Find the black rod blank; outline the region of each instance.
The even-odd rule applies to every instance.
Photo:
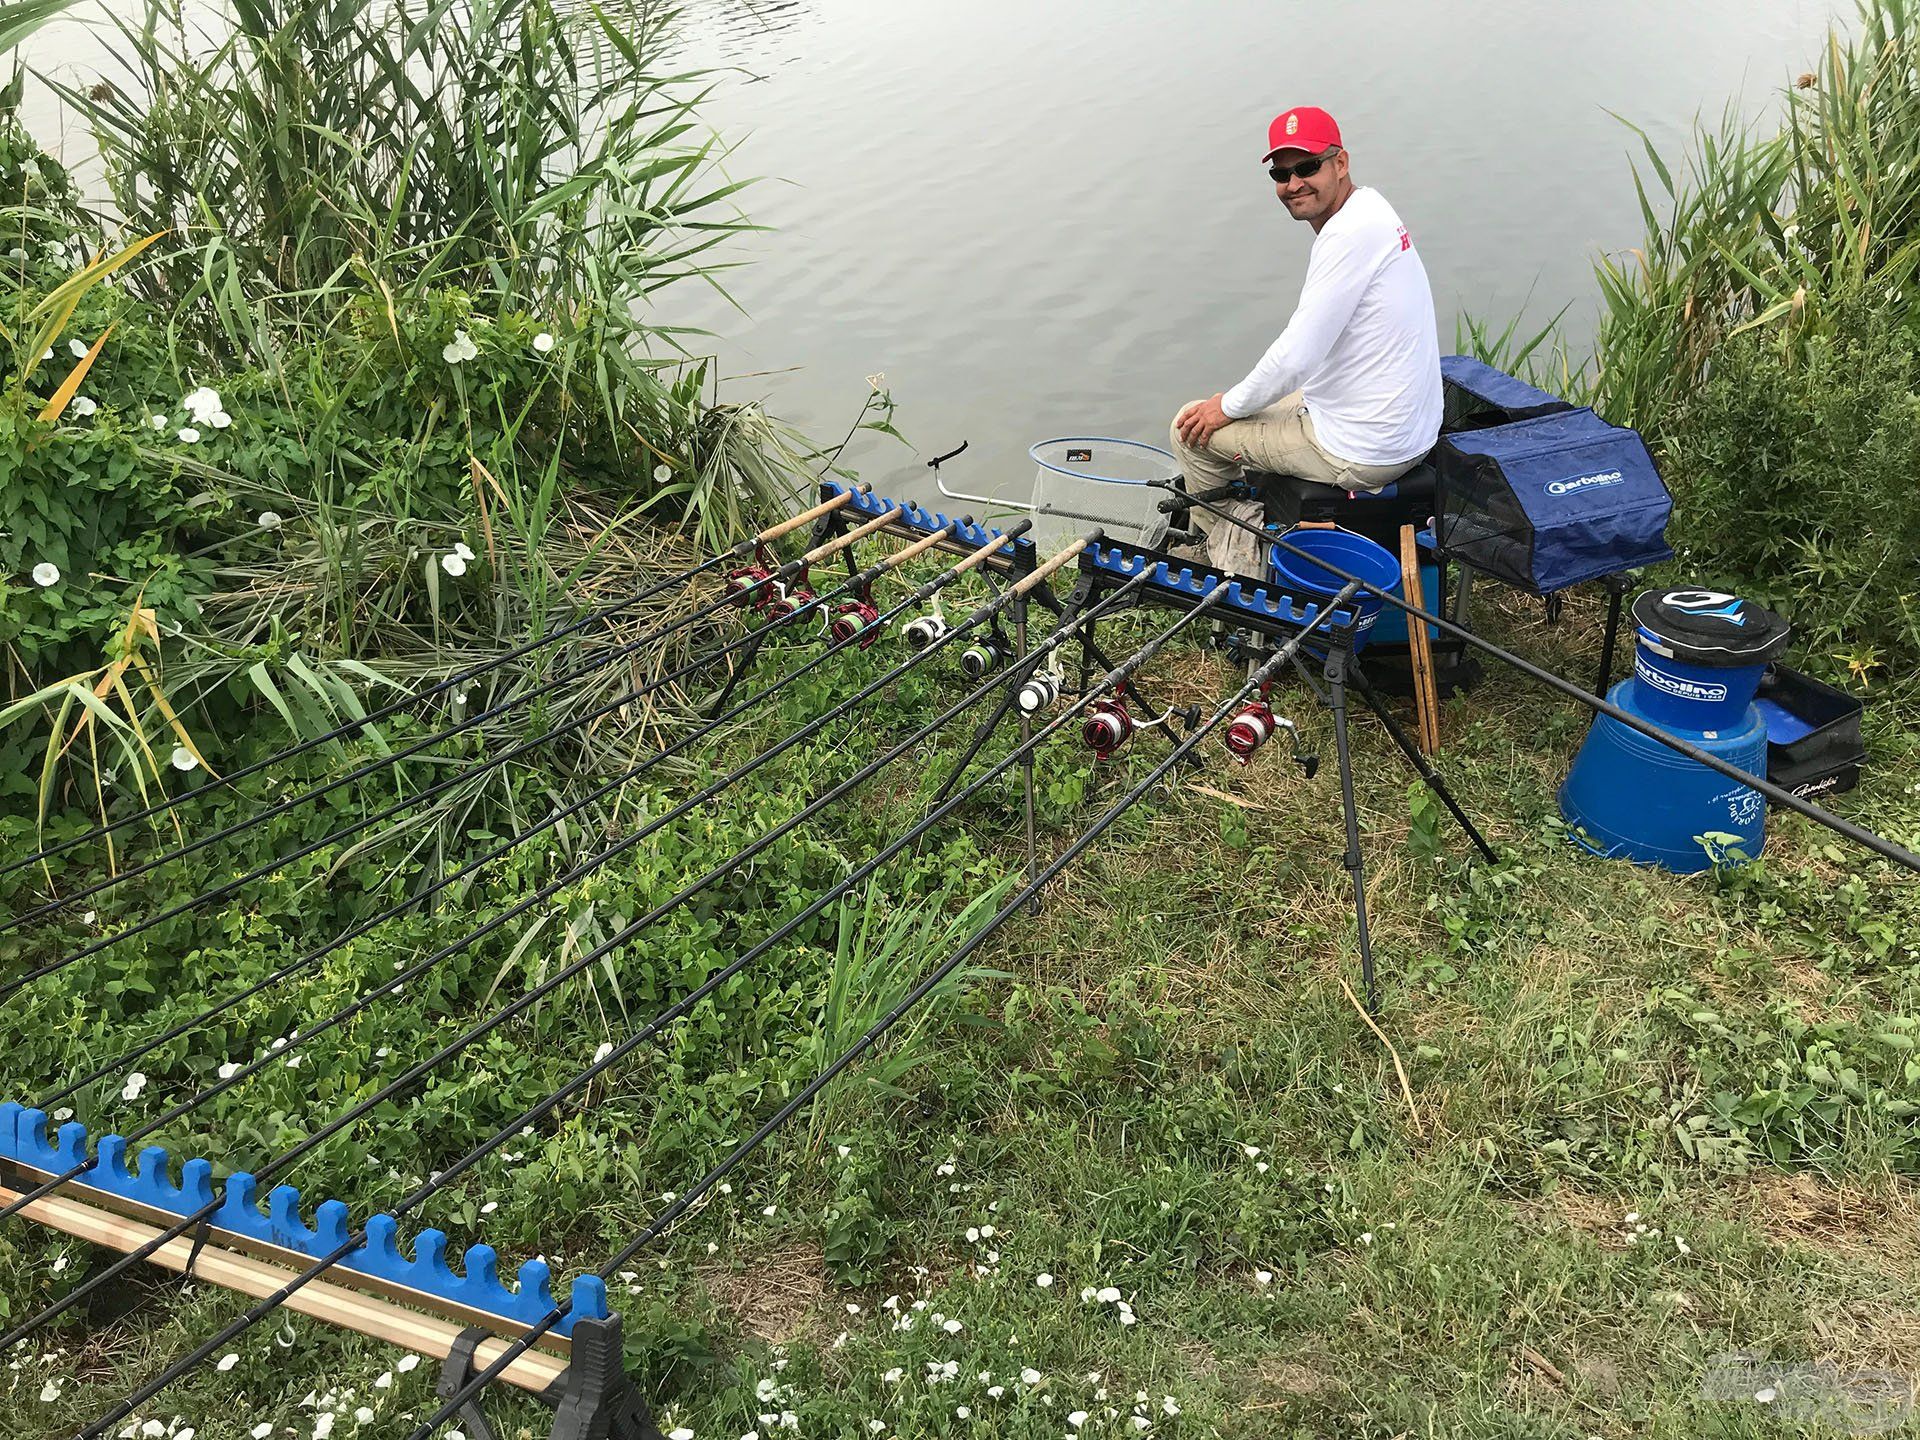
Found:
[[[905,754],[1019,672],[1010,666],[852,775],[689,885],[449,1044],[255,1172],[257,1181],[269,1178],[451,1057],[514,1017],[674,909],[736,869]],[[287,1054],[299,1044],[343,1021],[456,949],[493,930],[540,898],[536,896],[490,921],[460,943],[407,969],[346,1009],[126,1137],[130,1144]],[[200,1224],[219,1207],[217,1201],[192,1214],[108,1266],[63,1298],[0,1337],[0,1351],[9,1347],[148,1254]],[[952,639],[987,621],[1016,597],[1011,589],[994,598],[950,632],[807,727],[815,730],[851,708]],[[762,755],[598,857],[600,863],[626,848],[799,741],[804,732],[796,732]],[[1145,580],[1137,576],[1089,612],[1057,628],[1043,645],[1059,646],[1082,624],[1092,623],[1107,608],[1118,604]],[[48,1180],[0,1212],[1,1218],[84,1172],[85,1165]]]
[[[364,1237],[357,1231],[340,1247],[234,1321],[220,1333],[199,1347],[190,1355],[177,1362],[119,1405],[110,1413],[100,1418],[85,1432],[85,1436],[96,1436],[179,1378],[227,1343],[233,1336],[243,1331],[276,1308],[288,1297],[309,1282],[324,1273],[358,1246]],[[396,1216],[413,1208],[519,1132],[528,1121],[525,1116],[517,1118],[499,1131],[478,1150],[471,1152],[453,1167],[441,1172],[438,1178],[427,1183],[390,1210]],[[1004,683],[1020,673],[1021,667],[1014,664],[975,689],[970,695],[916,733],[894,746],[887,756],[878,758],[864,769],[874,771],[902,755],[908,753],[931,733],[986,695],[997,683]],[[656,1032],[665,1023],[692,1008],[699,1000],[742,968],[754,957],[765,952],[774,942],[768,941],[708,980],[704,985],[669,1009],[665,1016],[656,1018],[641,1037],[631,1037],[618,1054],[627,1054],[646,1036]],[[916,839],[969,795],[976,792],[1017,760],[1021,752],[1017,752],[984,774],[961,795],[953,797],[936,813],[922,819],[908,833],[888,848],[888,858]],[[1108,609],[1124,601],[1145,579],[1141,576],[1127,582],[1098,605],[1080,616],[1061,625],[1033,653],[1041,654],[1047,646],[1057,647],[1082,625],[1091,623]],[[1163,643],[1192,620],[1224,590],[1217,586],[1193,611],[1185,615],[1165,632],[1151,641],[1124,666],[1114,672],[1105,683],[1110,686],[1122,684]],[[541,1116],[549,1112],[569,1093],[588,1082],[614,1061],[611,1054],[571,1082],[536,1108]],[[771,832],[696,884],[701,884],[742,863],[760,848],[779,837]],[[600,957],[630,937],[630,933],[624,933],[610,938],[592,954],[584,957],[568,969],[577,971],[597,962]],[[1020,747],[1026,751],[1057,730],[1072,718],[1076,706]],[[808,907],[815,914],[865,875],[840,881],[834,888],[834,893],[816,902],[816,907]],[[92,1280],[89,1284],[101,1282],[142,1255],[137,1252],[124,1257]],[[59,1307],[51,1307],[24,1324],[21,1333],[26,1333],[57,1312]],[[194,1221],[188,1220],[167,1235],[159,1236],[148,1244],[155,1247],[191,1227]],[[529,1345],[561,1318],[565,1311],[554,1311],[541,1330],[532,1334],[527,1341]],[[808,918],[804,913],[782,929],[788,935]],[[1013,598],[1013,592],[1007,592],[985,609],[994,609]],[[857,775],[835,787],[835,791],[844,791],[859,781]],[[261,1170],[263,1176],[270,1170],[277,1169],[289,1159],[290,1155]],[[441,1057],[433,1057],[415,1069],[429,1068],[438,1063]],[[1101,691],[1097,689],[1089,692],[1081,698],[1081,704],[1089,702]],[[833,791],[806,809],[830,803]],[[800,822],[807,812],[803,811],[789,822],[783,822],[783,828]],[[865,874],[871,874],[881,861],[874,861],[863,867]],[[646,917],[626,928],[632,933],[647,922]],[[380,1103],[390,1092],[390,1086],[388,1092],[370,1099],[366,1104]],[[528,1004],[538,998],[537,990],[522,999]],[[0,1337],[0,1349],[11,1343],[11,1337]],[[689,896],[696,891],[690,886],[681,896]],[[314,1136],[306,1144],[317,1143],[322,1136]],[[669,906],[678,903],[679,897],[664,903]],[[1191,740],[1195,744],[1200,737],[1197,733]],[[68,1302],[76,1298],[77,1293],[66,1298]],[[500,1018],[488,1022],[489,1029]],[[406,1083],[403,1076],[395,1085]],[[565,974],[554,977],[556,981],[563,978]]]

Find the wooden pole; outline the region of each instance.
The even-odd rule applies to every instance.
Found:
[[[1436,686],[1429,633],[1425,620],[1409,616],[1407,624],[1410,662],[1416,706],[1418,744],[1422,753],[1430,757],[1438,751],[1440,742]],[[1400,560],[1404,593],[1409,602],[1424,608],[1425,600],[1421,585],[1417,544],[1413,525],[1407,524],[1400,530]]]
[[[363,1335],[444,1360],[462,1332],[460,1326],[421,1315],[321,1279],[299,1288],[283,1302],[286,1308]],[[300,1272],[211,1245],[202,1246],[196,1257],[189,1237],[177,1237],[153,1252],[147,1260],[171,1271],[184,1272],[192,1259],[192,1276],[261,1300],[275,1294]],[[162,1233],[159,1228],[56,1195],[30,1202],[19,1213],[70,1236],[126,1254],[138,1249]],[[567,1370],[566,1360],[531,1349],[515,1358],[499,1377],[518,1387],[540,1394]],[[483,1368],[505,1352],[507,1341],[488,1338],[477,1347],[476,1362]],[[12,1204],[21,1193],[0,1185],[0,1204]]]

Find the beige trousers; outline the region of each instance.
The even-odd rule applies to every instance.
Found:
[[[1347,490],[1380,490],[1416,465],[1418,459],[1392,465],[1366,465],[1331,454],[1319,444],[1301,393],[1296,391],[1255,415],[1227,423],[1202,448],[1185,444],[1176,425],[1170,427],[1170,443],[1191,493],[1216,488],[1240,479],[1250,470],[1290,476]],[[1209,563],[1228,573],[1251,576],[1265,574],[1259,542],[1246,531],[1196,506],[1191,514],[1207,540]],[[1229,502],[1222,507],[1259,527],[1264,521],[1264,507],[1259,499]]]

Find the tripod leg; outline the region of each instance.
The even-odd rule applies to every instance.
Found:
[[[1367,909],[1364,872],[1350,754],[1346,697],[1346,676],[1347,652],[1340,646],[1329,651],[1327,668],[1347,843],[1343,864],[1352,879],[1358,944],[1360,951],[1367,1008],[1370,1014],[1378,1015],[1379,1006]]]
[[[1488,842],[1464,811],[1428,759],[1418,749],[1382,701],[1356,661],[1352,673],[1353,684],[1429,789],[1440,799],[1475,846],[1489,863],[1497,862],[1497,857]]]

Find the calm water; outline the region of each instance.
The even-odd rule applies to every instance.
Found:
[[[1457,314],[1549,316],[1565,304],[1576,337],[1590,331],[1594,302],[1590,255],[1635,244],[1641,229],[1627,161],[1638,142],[1608,111],[1627,116],[1674,154],[1692,117],[1734,102],[1751,115],[1814,54],[1836,6],[1804,0],[1616,0],[1604,5],[1543,4],[1538,0],[1360,0],[1316,11],[1250,0],[1026,0],[691,0],[690,59],[726,68],[706,116],[733,145],[732,174],[771,177],[747,192],[751,217],[775,231],[736,243],[727,286],[745,313],[693,287],[661,298],[660,321],[708,327],[733,398],[759,397],[818,436],[837,438],[860,406],[868,375],[882,372],[900,408],[896,421],[922,457],[971,441],[949,483],[1024,498],[1032,484],[1028,443],[1059,434],[1121,435],[1160,443],[1177,404],[1233,384],[1285,323],[1304,270],[1309,231],[1287,219],[1258,165],[1270,116],[1291,103],[1321,104],[1340,119],[1358,180],[1381,189],[1413,230],[1434,283],[1445,349]],[[933,494],[915,454],[883,436],[861,435],[847,456],[883,489],[919,497]],[[33,60],[74,73],[92,64],[98,42],[66,24],[34,41]],[[62,118],[43,105],[35,124],[55,134]]]

